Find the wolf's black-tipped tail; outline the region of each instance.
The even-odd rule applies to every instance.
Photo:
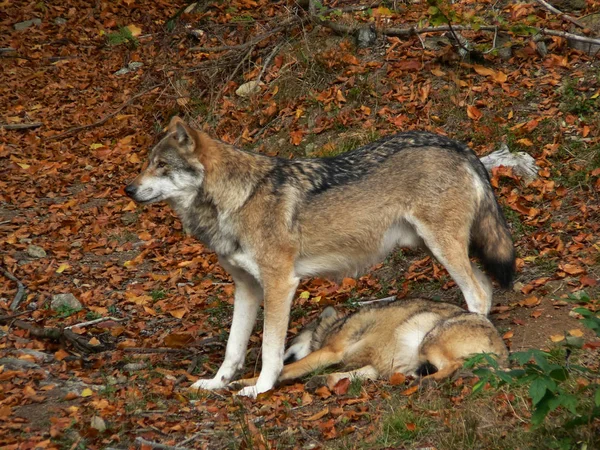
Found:
[[[471,250],[480,260],[486,271],[496,279],[502,288],[508,288],[512,285],[516,270],[514,245],[509,229],[502,211],[494,196],[490,186],[488,191],[481,203],[471,231]]]

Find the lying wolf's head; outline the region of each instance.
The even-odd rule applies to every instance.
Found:
[[[125,188],[126,194],[138,203],[149,203],[178,198],[192,198],[202,184],[205,170],[201,152],[205,138],[201,134],[189,127],[178,117],[174,117],[169,124],[168,133],[150,152],[146,168]]]

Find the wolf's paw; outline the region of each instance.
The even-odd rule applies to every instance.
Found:
[[[257,387],[255,386],[247,386],[236,393],[237,396],[242,396],[249,397],[255,399],[259,393]]]
[[[187,389],[192,392],[196,392],[201,389],[204,390],[213,390],[220,389],[225,387],[227,383],[221,379],[214,378],[210,379],[202,379],[198,380]]]

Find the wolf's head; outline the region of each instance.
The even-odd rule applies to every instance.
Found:
[[[321,342],[317,342],[326,330],[339,318],[343,316],[342,312],[338,312],[333,306],[327,306],[321,313],[317,319],[307,325],[293,340],[291,344],[286,351],[284,355],[284,363],[287,364],[301,359],[320,347]]]
[[[210,145],[210,139],[188,126],[178,117],[174,117],[169,124],[167,135],[150,151],[146,168],[125,188],[126,194],[137,202],[147,204],[165,200],[181,198],[192,198],[201,186],[204,180],[205,168],[203,153],[209,149],[204,148]]]

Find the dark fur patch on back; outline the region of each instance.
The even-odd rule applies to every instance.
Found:
[[[411,131],[388,136],[349,152],[331,158],[317,158],[294,160],[274,159],[274,165],[267,179],[273,180],[272,189],[276,190],[286,184],[294,184],[295,180],[306,180],[310,182],[309,194],[316,195],[335,187],[344,185],[359,180],[390,157],[403,150],[427,147],[447,151],[458,153],[466,157],[475,168],[477,172],[489,184],[487,172],[473,151],[464,144],[454,141],[444,136],[426,132],[417,132]]]
[[[415,373],[420,377],[422,377],[430,375],[437,372],[438,371],[437,367],[427,361],[420,366],[416,369]]]

